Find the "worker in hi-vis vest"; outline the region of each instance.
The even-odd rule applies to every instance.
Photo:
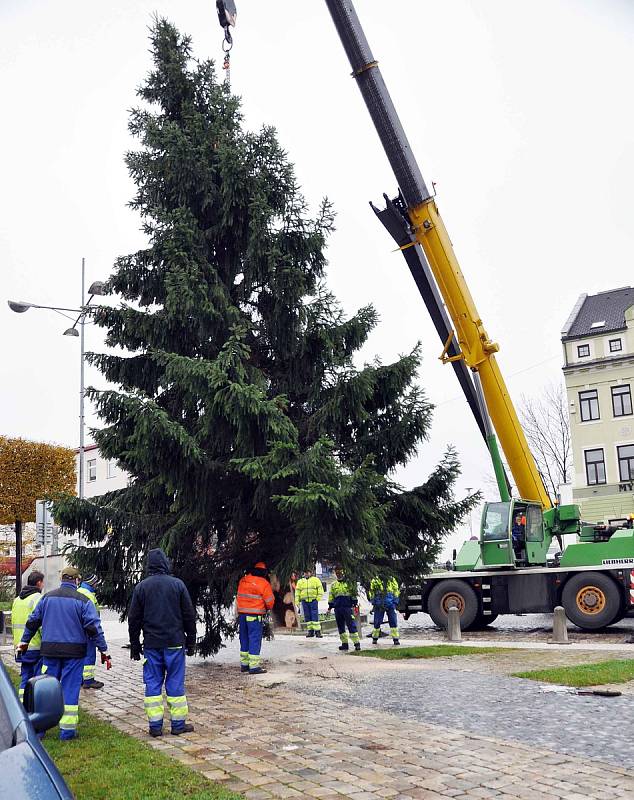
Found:
[[[319,619],[318,603],[324,593],[322,582],[314,574],[311,570],[304,570],[302,578],[298,580],[295,591],[296,602],[301,603],[302,611],[307,628],[306,638],[318,637],[316,638],[322,638],[321,625]]]
[[[240,656],[240,664],[242,672],[253,674],[265,673],[267,669],[261,668],[261,646],[263,630],[263,619],[267,611],[272,610],[274,603],[274,594],[268,579],[268,571],[265,562],[258,562],[240,579],[237,590],[237,609],[239,621]]]
[[[87,653],[83,668],[82,683],[82,688],[89,689],[103,689],[104,683],[95,679],[96,664],[96,644],[94,640],[89,640],[87,644]],[[83,594],[94,604],[96,612],[100,617],[100,608],[97,599],[95,589],[97,578],[94,574],[87,578],[83,579],[78,589],[79,593]]]
[[[397,614],[400,591],[399,585],[395,578],[391,577],[384,582],[381,578],[376,577],[371,580],[370,587],[370,599],[373,605],[373,621],[372,642],[376,645],[380,636],[380,630],[385,614],[387,614],[390,630],[394,645],[400,645]]]
[[[79,572],[75,567],[63,567],[60,587],[45,594],[35,606],[26,623],[19,647],[22,653],[28,652],[28,645],[41,628],[41,640],[42,672],[58,679],[61,685],[64,704],[64,713],[60,720],[60,740],[70,740],[76,737],[82,673],[89,639],[94,639],[101,654],[101,662],[110,670],[111,662],[99,617],[94,606],[86,596],[77,591]]]
[[[19,692],[20,701],[23,699],[24,691],[27,681],[32,677],[38,674],[41,663],[41,634],[40,630],[32,638],[25,653],[17,650],[22,638],[27,620],[37,604],[40,600],[44,581],[44,574],[38,571],[34,571],[27,577],[27,584],[13,602],[11,613],[13,640],[16,651],[16,660],[20,665],[21,674]]]
[[[352,642],[356,651],[361,649],[359,634],[354,615],[354,609],[358,603],[357,595],[358,595],[356,582],[347,579],[342,569],[338,567],[335,571],[337,580],[331,585],[328,600],[328,609],[334,609],[335,617],[341,642],[338,650],[349,651],[349,637]]]

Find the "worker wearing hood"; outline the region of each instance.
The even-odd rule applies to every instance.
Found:
[[[162,736],[164,715],[162,692],[165,685],[166,698],[171,718],[171,731],[174,736],[193,731],[193,725],[187,724],[188,707],[185,691],[185,655],[194,656],[196,641],[196,614],[185,584],[179,579],[171,575],[171,564],[161,549],[152,549],[148,555],[147,568],[148,576],[135,587],[128,613],[128,624],[131,648],[130,655],[133,660],[140,660],[143,652],[143,678],[145,686],[145,708],[148,719],[150,736]],[[143,631],[143,646],[139,639]]]

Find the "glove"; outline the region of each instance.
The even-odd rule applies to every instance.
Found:
[[[112,667],[112,660],[110,655],[106,652],[101,652],[101,665],[105,664],[106,666],[106,670],[110,670]]]
[[[190,657],[194,656],[196,648],[192,645],[193,646],[187,646],[186,651],[186,655]]]
[[[355,605],[353,609],[353,613],[356,615],[359,615],[360,611],[360,610],[358,605]]]
[[[140,644],[130,644],[130,658],[136,661],[140,661],[141,656],[143,649]]]

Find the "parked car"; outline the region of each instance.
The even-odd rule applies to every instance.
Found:
[[[37,735],[58,724],[64,709],[61,687],[56,678],[43,675],[30,679],[25,689],[24,706],[20,702],[7,671],[0,661],[0,798],[15,800],[73,800],[73,795],[55,765],[42,745]]]

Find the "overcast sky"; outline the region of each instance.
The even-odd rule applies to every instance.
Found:
[[[500,345],[499,361],[517,405],[523,394],[537,396],[548,382],[561,380],[560,329],[579,295],[632,284],[634,153],[634,4],[628,0],[460,0],[356,1],[357,10],[427,182],[435,182],[438,203],[487,331]],[[2,91],[0,229],[1,433],[77,446],[78,437],[79,340],[61,336],[68,322],[52,312],[33,310],[19,316],[7,309],[6,298],[66,306],[80,303],[80,258],[87,258],[87,282],[107,277],[115,258],[143,246],[138,217],[125,206],[134,191],[123,162],[124,152],[135,145],[127,133],[127,110],[135,104],[135,91],[149,68],[147,28],[155,11],[192,36],[196,56],[220,58],[221,33],[212,0],[112,0],[99,4],[76,0],[2,0],[0,7],[0,78]],[[488,456],[450,368],[437,361],[441,348],[405,263],[367,203],[397,189],[323,0],[240,0],[231,71],[232,89],[242,97],[247,127],[274,124],[293,162],[307,198],[314,207],[325,194],[334,202],[339,218],[329,249],[329,283],[349,313],[368,302],[377,306],[382,321],[362,355],[388,361],[422,340],[424,356],[420,379],[436,409],[430,440],[399,477],[408,486],[421,482],[450,442],[457,447],[464,466],[458,494],[470,487],[487,489]],[[101,331],[87,328],[87,349],[101,349]],[[88,383],[104,385],[99,373],[88,370]]]

